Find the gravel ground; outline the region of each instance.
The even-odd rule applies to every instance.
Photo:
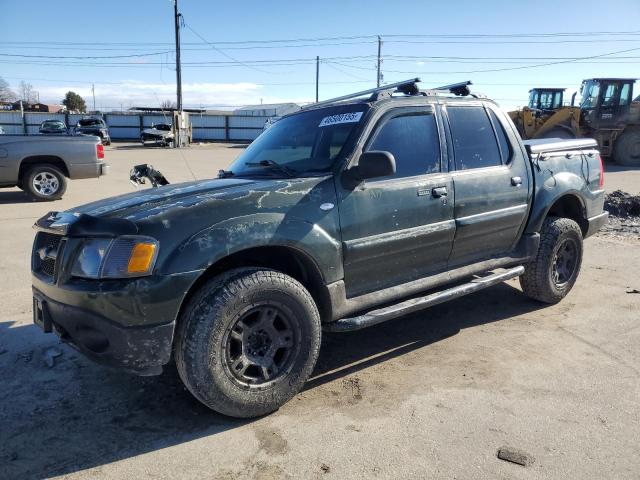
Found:
[[[586,241],[582,273],[572,293],[557,306],[544,306],[523,297],[516,282],[506,282],[485,291],[362,331],[324,336],[319,364],[304,391],[273,415],[250,421],[237,421],[211,413],[190,396],[172,373],[142,379],[96,365],[32,325],[29,262],[34,220],[49,211],[132,190],[125,177],[133,164],[151,162],[173,182],[191,178],[185,159],[196,177],[211,176],[241,151],[233,145],[196,146],[183,151],[118,144],[106,150],[113,171],[105,178],[72,182],[64,199],[53,204],[31,203],[18,189],[0,191],[2,270],[0,292],[0,479],[60,477],[77,479],[114,478],[427,478],[520,479],[597,478],[638,479],[640,466],[640,330],[637,318],[640,307],[640,241],[637,235],[610,235],[606,231]],[[640,170],[607,167],[607,189],[639,192]]]
[[[616,190],[606,195],[605,202],[605,208],[610,214],[609,220],[599,233],[600,236],[622,239],[635,239],[640,238],[640,194],[634,195],[628,193],[621,190]]]

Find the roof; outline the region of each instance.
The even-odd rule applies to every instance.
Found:
[[[626,78],[606,77],[596,77],[592,78],[584,79],[583,81],[595,80],[596,81],[630,81],[634,82],[639,78]]]
[[[298,107],[297,103],[290,102],[288,103],[262,104],[258,105],[250,105],[238,108],[236,111],[259,110],[266,109],[276,109],[290,107]]]
[[[161,113],[162,112],[172,112],[177,110],[176,108],[172,108],[152,107],[132,107],[127,110],[132,111],[155,112]],[[194,113],[206,113],[207,111],[203,109],[183,108],[183,112]]]
[[[529,89],[529,93],[535,90],[536,91],[540,91],[544,90],[549,91],[554,91],[554,92],[558,91],[562,91],[562,92],[566,91],[566,88],[546,87],[533,87],[530,91]]]

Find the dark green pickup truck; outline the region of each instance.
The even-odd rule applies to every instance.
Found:
[[[158,374],[174,358],[183,383],[205,405],[228,416],[251,417],[274,411],[299,391],[313,370],[319,352],[322,330],[345,331],[370,326],[519,276],[524,294],[548,304],[560,301],[572,288],[580,271],[583,239],[596,232],[608,217],[603,210],[603,166],[593,140],[548,140],[523,143],[509,118],[492,101],[472,96],[465,85],[449,86],[454,95],[444,90],[420,91],[412,80],[313,105],[279,120],[249,146],[220,178],[163,186],[92,203],[62,213],[52,212],[37,221],[32,261],[35,322],[47,332],[52,331],[96,361],[146,375]]]

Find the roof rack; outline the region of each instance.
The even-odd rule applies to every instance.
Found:
[[[440,91],[446,90],[457,96],[467,96],[471,94],[469,87],[473,83],[469,80],[465,81],[434,88],[429,90]]]
[[[330,104],[345,100],[357,98],[369,95],[369,101],[374,101],[378,100],[384,96],[390,96],[394,93],[402,93],[406,95],[434,95],[444,93],[445,90],[452,94],[459,96],[465,96],[470,95],[470,89],[467,87],[473,83],[470,81],[466,81],[425,90],[420,90],[416,84],[422,82],[419,77],[385,85],[380,87],[369,89],[307,105],[302,109],[307,109]]]
[[[422,82],[420,78],[411,79],[366,90],[314,103],[303,107],[303,109],[315,107],[330,104],[341,101],[361,97],[366,95],[370,95],[372,101],[377,99],[380,93],[385,92],[394,93],[396,92],[410,94],[417,94],[418,90],[416,83]]]

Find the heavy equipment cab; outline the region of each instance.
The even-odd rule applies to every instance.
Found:
[[[584,125],[593,129],[624,127],[628,121],[628,116],[632,99],[632,92],[635,79],[595,78],[584,80],[580,89],[582,97],[580,105]]]
[[[603,156],[613,157],[617,163],[624,165],[640,166],[640,104],[633,100],[633,86],[636,79],[632,78],[592,78],[583,81],[580,91],[582,96],[580,104],[580,136],[596,138]]]
[[[563,96],[565,89],[561,88],[534,88],[529,91],[529,100],[528,107],[533,110],[542,110],[544,111],[560,109],[563,105]]]

